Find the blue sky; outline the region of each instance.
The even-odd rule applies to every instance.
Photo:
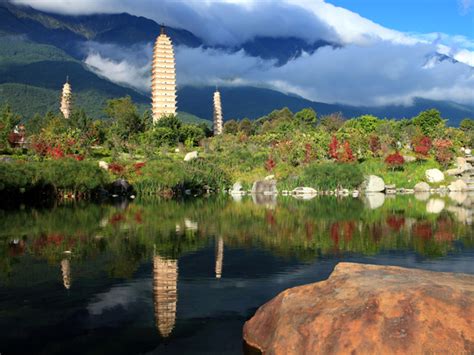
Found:
[[[350,10],[386,27],[405,32],[415,32],[420,33],[441,32],[452,35],[463,35],[470,38],[474,38],[474,0],[327,0],[327,2]]]

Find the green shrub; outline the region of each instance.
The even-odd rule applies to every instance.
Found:
[[[312,164],[305,168],[299,182],[301,184],[325,190],[337,188],[348,188],[346,189],[356,188],[362,184],[364,177],[358,165],[352,164],[323,163],[319,164]]]
[[[59,189],[80,192],[88,192],[107,184],[108,178],[104,170],[100,169],[95,162],[85,161],[77,161],[73,159],[62,159],[58,160],[41,162],[24,162],[2,163],[0,166],[0,190],[16,190],[23,189],[27,190],[45,185],[53,186],[57,190]]]
[[[147,162],[145,166],[141,169],[141,174],[132,182],[137,191],[142,194],[154,194],[169,190],[177,192],[188,189],[195,190],[202,190],[206,185],[214,190],[220,188],[229,186],[230,180],[229,175],[218,166],[205,159],[200,158],[187,162],[165,158]]]

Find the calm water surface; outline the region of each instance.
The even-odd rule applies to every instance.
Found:
[[[46,209],[25,208],[0,212],[0,354],[137,354],[242,353],[242,326],[258,307],[286,288],[326,279],[339,261],[348,261],[392,265],[441,271],[474,273],[474,231],[471,221],[474,196],[452,195],[448,196],[403,196],[384,200],[380,195],[365,199],[321,197],[308,201],[296,200],[290,197],[234,200],[222,197],[197,199],[189,201],[142,201],[114,206],[89,204],[60,206]]]

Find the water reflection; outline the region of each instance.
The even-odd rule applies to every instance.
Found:
[[[70,260],[66,258],[61,261],[61,267],[63,282],[64,287],[69,290],[71,286],[71,277]]]
[[[215,277],[219,280],[222,276],[223,261],[224,255],[224,241],[222,237],[219,237],[216,244],[215,266]]]
[[[240,202],[221,197],[183,201],[150,200],[116,206],[91,204],[60,206],[53,209],[27,209],[15,211],[0,211],[0,286],[0,309],[6,310],[0,318],[0,345],[10,339],[11,349],[17,349],[22,342],[17,332],[8,333],[11,322],[21,320],[21,330],[39,343],[63,344],[65,349],[84,334],[95,334],[95,338],[85,337],[83,353],[97,348],[97,352],[146,353],[162,344],[173,346],[183,340],[182,347],[157,349],[166,353],[188,353],[191,346],[188,342],[190,334],[197,334],[193,346],[203,346],[201,353],[209,353],[207,346],[219,343],[216,352],[226,346],[229,327],[233,327],[233,349],[239,349],[242,324],[257,307],[285,288],[326,278],[338,260],[358,260],[412,267],[424,262],[432,268],[449,271],[473,269],[474,237],[472,222],[472,195],[450,194],[419,199],[411,195],[380,199],[379,195],[355,197],[318,196],[311,200],[298,200],[289,196],[277,199],[273,196],[244,196]],[[115,342],[119,333],[121,341],[131,347],[117,350],[101,345],[102,338],[108,331]],[[40,339],[32,323],[56,339],[50,342]],[[68,334],[60,333],[65,324],[75,324],[68,327]],[[31,294],[31,289],[42,296],[40,302]],[[55,353],[45,348],[43,353]]]
[[[156,325],[161,336],[165,338],[170,336],[175,325],[178,295],[177,287],[178,277],[178,260],[174,259],[168,259],[155,255],[153,258],[153,283],[154,305],[154,309]]]

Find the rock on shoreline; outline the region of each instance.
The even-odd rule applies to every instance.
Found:
[[[474,276],[465,274],[443,273],[396,267],[345,263],[339,263],[328,280],[286,290],[260,308],[252,318],[245,323],[243,332],[245,341],[250,345],[259,349],[266,354],[418,354],[424,353],[437,354],[474,354]]]

